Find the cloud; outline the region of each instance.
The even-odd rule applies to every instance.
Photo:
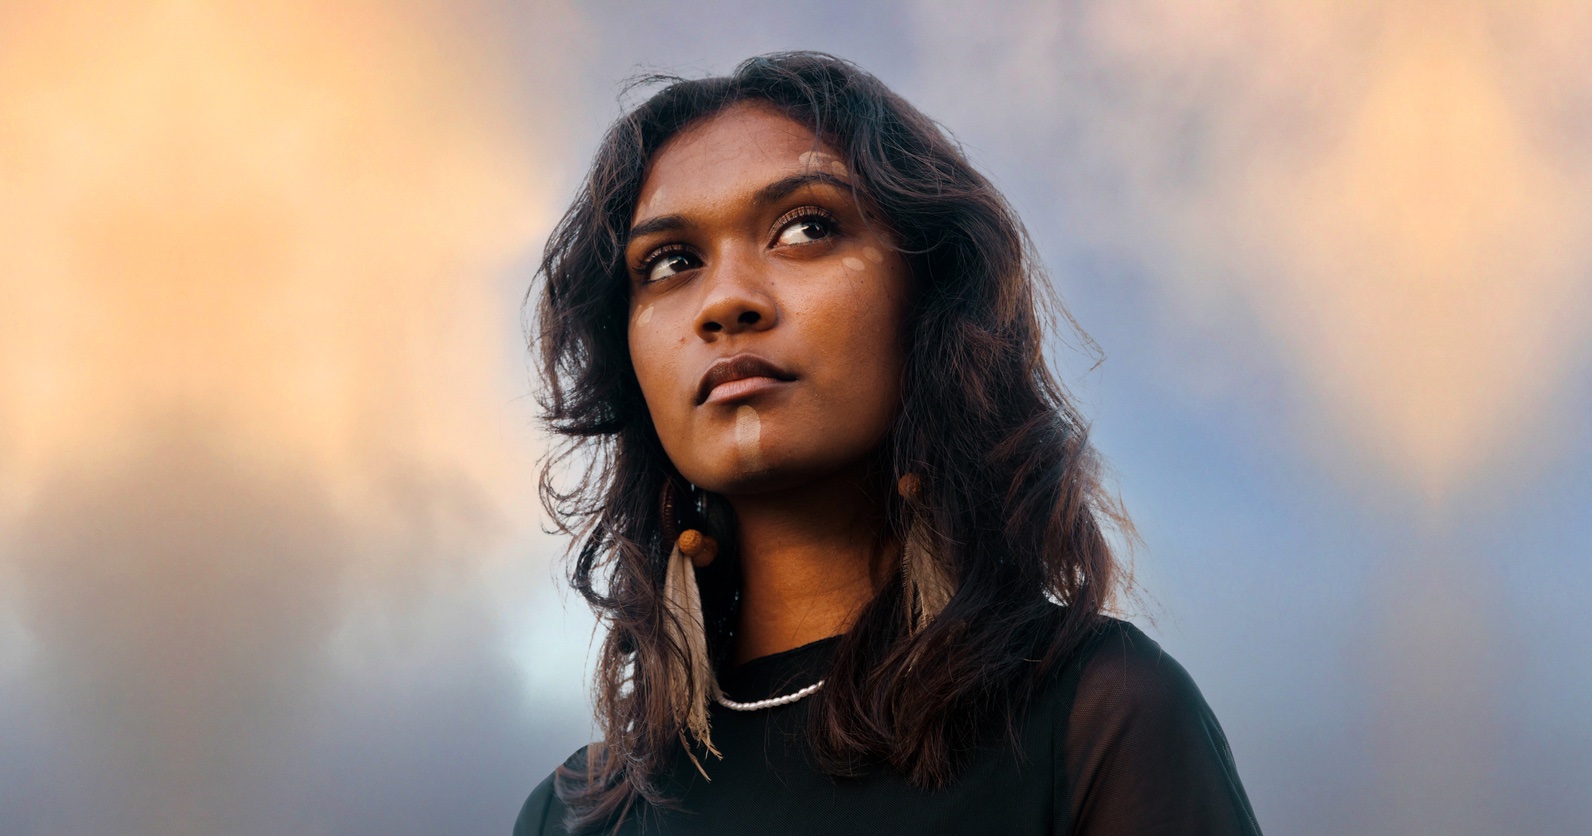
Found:
[[[1388,0],[1024,2],[994,7],[918,2],[914,34],[921,59],[918,100],[974,146],[1020,170],[1019,203],[1044,207],[1040,219],[1062,264],[1129,265],[1110,276],[1143,277],[1154,292],[1158,365],[1186,391],[1234,404],[1232,415],[1270,410],[1277,389],[1287,393],[1290,441],[1351,485],[1369,519],[1399,535],[1367,565],[1356,555],[1335,556],[1331,570],[1363,582],[1360,611],[1335,611],[1314,626],[1355,662],[1313,661],[1341,674],[1351,727],[1320,731],[1299,716],[1247,717],[1244,722],[1313,740],[1328,763],[1302,766],[1293,752],[1250,782],[1298,832],[1496,832],[1517,808],[1495,786],[1522,747],[1502,732],[1525,662],[1556,667],[1552,637],[1516,637],[1517,618],[1494,607],[1521,556],[1473,548],[1462,509],[1494,510],[1498,489],[1564,448],[1565,425],[1584,426],[1570,395],[1592,349],[1591,132],[1584,117],[1592,96],[1584,45],[1592,35],[1592,12],[1578,3]],[[1584,765],[1564,756],[1534,760],[1519,783],[1544,783]],[[1286,565],[1293,556],[1270,552],[1197,567],[1200,577],[1221,578],[1242,560]],[[1366,783],[1319,803],[1308,788],[1351,774]],[[1230,638],[1256,629],[1248,609],[1225,618]],[[1566,806],[1529,811],[1550,831]],[[1255,676],[1259,642],[1243,644],[1244,672]],[[1279,381],[1262,398],[1246,386],[1267,375]],[[1314,498],[1311,476],[1293,475],[1304,503]],[[1061,283],[1102,280],[1083,271]]]
[[[491,393],[493,335],[455,327],[493,318],[487,275],[521,250],[545,222],[546,199],[528,142],[499,123],[491,91],[426,49],[423,34],[369,8],[350,7],[338,16],[288,5],[266,12],[171,2],[94,16],[56,6],[11,24],[5,71],[8,130],[0,147],[11,179],[0,212],[20,246],[6,248],[6,416],[14,492],[63,460],[114,446],[133,417],[178,404],[219,411],[229,433],[249,436],[269,459],[291,447],[353,491],[363,462],[400,447],[410,459],[467,462],[488,480],[493,457],[458,448],[480,433],[478,412],[438,393]]]
[[[116,3],[13,4],[0,11],[0,218],[8,239],[0,255],[0,607],[6,628],[0,676],[0,807],[27,832],[306,833],[506,826],[541,765],[538,741],[566,747],[558,718],[530,716],[493,581],[545,570],[546,551],[530,536],[534,445],[511,352],[514,300],[500,277],[548,226],[558,174],[541,161],[562,141],[556,113],[581,33],[578,15],[558,2],[512,13],[530,58],[514,68],[537,82],[516,87],[493,7],[449,5]],[[434,758],[466,756],[473,758],[438,783]]]
[[[1004,14],[972,13],[960,6],[925,2],[918,30],[930,90],[944,91],[936,108],[1026,159],[1053,169],[1062,225],[1078,247],[1123,254],[1144,265],[1167,299],[1167,325],[1226,343],[1232,354],[1279,352],[1301,396],[1299,438],[1325,460],[1368,466],[1434,503],[1520,452],[1520,428],[1539,426],[1558,385],[1583,362],[1592,290],[1585,237],[1587,154],[1554,154],[1552,124],[1521,98],[1519,53],[1592,25],[1572,4],[1358,2],[1242,3],[1231,0],[1011,5]],[[1535,82],[1584,90],[1574,67],[1537,61]],[[996,57],[988,72],[966,63]]]

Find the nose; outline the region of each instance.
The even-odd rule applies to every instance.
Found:
[[[740,333],[768,330],[776,324],[778,315],[776,305],[755,264],[737,260],[724,260],[710,269],[704,279],[705,294],[696,322],[696,334],[705,341],[712,342],[719,338]]]

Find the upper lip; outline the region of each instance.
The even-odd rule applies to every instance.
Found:
[[[714,388],[723,383],[754,377],[767,377],[783,381],[795,380],[795,376],[768,360],[753,354],[740,354],[732,357],[720,359],[712,364],[702,378],[697,392],[696,401],[698,405],[704,403]]]

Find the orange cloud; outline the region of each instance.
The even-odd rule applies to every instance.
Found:
[[[0,729],[45,741],[32,755],[0,753],[0,773],[54,775],[20,801],[20,814],[60,832],[348,832],[317,807],[304,766],[346,757],[314,732],[406,688],[457,696],[483,727],[508,728],[522,700],[475,571],[513,529],[530,524],[532,449],[515,351],[514,301],[502,273],[547,225],[553,184],[538,159],[557,137],[528,134],[514,119],[535,105],[558,112],[557,75],[549,74],[538,102],[511,100],[494,35],[462,26],[472,7],[341,3],[80,2],[0,6],[0,461],[0,652]],[[346,685],[348,706],[326,705],[343,681],[333,647],[382,630],[389,613],[438,609],[472,630],[445,654],[417,662],[412,640],[360,660],[390,680]],[[567,49],[573,13],[553,3],[536,11],[536,36]],[[488,695],[445,691],[463,669]]]
[[[534,164],[534,139],[512,130],[505,93],[457,32],[371,4],[30,4],[10,9],[0,53],[0,99],[6,112],[0,139],[0,225],[8,231],[0,259],[7,303],[0,307],[0,434],[13,508],[49,470],[69,460],[109,457],[148,419],[178,411],[199,415],[261,461],[298,460],[351,493],[389,457],[465,468],[501,487],[508,478],[493,440],[503,435],[502,297],[492,278],[547,222],[548,184]]]
[[[1590,257],[1580,234],[1587,208],[1580,189],[1531,143],[1531,127],[1510,100],[1477,9],[1460,5],[1438,14],[1403,5],[1385,22],[1363,98],[1347,113],[1337,145],[1316,159],[1268,158],[1241,174],[1228,204],[1244,236],[1222,240],[1223,246],[1258,248],[1264,268],[1239,274],[1331,414],[1421,492],[1435,498],[1479,472],[1490,457],[1515,445],[1514,431],[1547,402],[1583,346],[1586,267]]]
[[[1092,4],[1013,3],[1007,15],[974,15],[948,4],[925,3],[919,31],[937,104],[1033,162],[1050,162],[1067,212],[1061,227],[1087,246],[1132,253],[1163,289],[1170,323],[1203,342],[1281,357],[1302,398],[1298,439],[1328,462],[1351,462],[1434,502],[1526,447],[1522,435],[1545,430],[1556,387],[1585,359],[1592,308],[1592,254],[1582,242],[1589,210],[1586,154],[1556,142],[1547,109],[1523,94],[1523,75],[1558,92],[1587,91],[1585,59],[1569,46],[1592,34],[1592,17],[1581,4],[1309,0],[1259,5],[1232,0],[1138,1]],[[1231,336],[1253,320],[1260,327],[1260,345]],[[1000,57],[988,70],[958,63],[971,55]],[[1005,93],[994,98],[969,89],[993,84]]]

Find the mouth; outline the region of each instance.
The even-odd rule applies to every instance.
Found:
[[[697,390],[696,405],[702,405],[711,399],[720,401],[752,393],[777,384],[795,380],[796,376],[763,358],[752,354],[741,354],[716,361],[704,375]]]

